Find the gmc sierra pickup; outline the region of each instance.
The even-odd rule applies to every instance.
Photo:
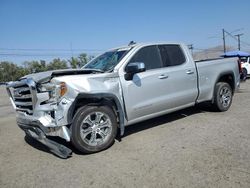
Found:
[[[73,144],[80,152],[89,153],[101,151],[112,145],[119,129],[120,136],[124,134],[125,126],[139,122],[188,107],[206,101],[210,102],[219,112],[228,110],[232,102],[233,95],[240,83],[239,67],[235,58],[194,62],[187,47],[183,44],[175,43],[148,43],[146,44],[134,44],[110,50],[97,57],[80,69],[58,70],[38,73],[25,76],[16,81],[7,83],[7,91],[13,106],[16,111],[17,124],[27,135],[32,137],[44,144],[55,154],[65,159],[71,155],[71,150],[63,145],[49,138],[52,136],[58,136]]]

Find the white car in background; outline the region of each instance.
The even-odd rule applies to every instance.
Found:
[[[241,66],[243,75],[245,75],[245,77],[250,77],[250,57],[241,57]]]
[[[245,68],[245,70],[249,77],[250,75],[250,57],[245,57],[241,58],[241,66],[244,71]]]

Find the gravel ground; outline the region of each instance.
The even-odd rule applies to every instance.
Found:
[[[126,128],[126,133],[121,142],[117,141],[112,147],[105,151],[99,153],[88,155],[83,155],[74,150],[73,156],[66,160],[61,159],[48,152],[45,147],[33,140],[24,138],[24,134],[17,126],[15,122],[15,115],[3,87],[0,88],[0,187],[22,187],[26,188],[33,187],[117,187],[195,187],[199,188],[204,187],[223,187],[227,188],[232,187],[250,187],[250,115],[250,79],[246,82],[241,84],[241,88],[239,92],[235,94],[233,103],[229,111],[222,113],[211,112],[194,108],[190,108],[171,114],[140,123]]]

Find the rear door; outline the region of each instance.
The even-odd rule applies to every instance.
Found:
[[[197,79],[197,74],[195,65],[193,61],[185,55],[180,45],[158,45],[160,52],[164,68],[163,69],[163,74],[168,75],[168,78],[165,83],[166,91],[166,97],[167,95],[166,102],[167,102],[166,107],[168,109],[172,109],[176,107],[187,106],[193,105],[196,99],[198,94]]]

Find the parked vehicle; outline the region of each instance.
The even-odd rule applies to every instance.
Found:
[[[242,70],[244,77],[245,78],[250,76],[250,57],[242,57],[240,58]]]
[[[125,126],[129,125],[188,107],[208,100],[218,111],[227,111],[232,103],[233,95],[240,83],[239,69],[236,58],[222,59],[194,62],[187,47],[183,44],[173,43],[149,43],[147,44],[135,44],[110,50],[94,59],[81,69],[61,70],[51,71],[28,75],[17,81],[8,83],[7,88],[11,101],[16,111],[18,125],[28,135],[48,146],[58,156],[65,158],[71,154],[71,150],[62,145],[51,140],[46,136],[58,136],[73,144],[79,151],[86,153],[94,153],[105,149],[112,145],[119,129],[121,137],[124,133]]]
[[[234,51],[230,51],[226,52],[221,56],[224,57],[238,57],[239,59],[238,58],[238,63],[240,67],[240,78],[243,82],[244,81],[247,79],[248,74],[250,74],[250,70],[249,61],[250,53],[238,50]]]

